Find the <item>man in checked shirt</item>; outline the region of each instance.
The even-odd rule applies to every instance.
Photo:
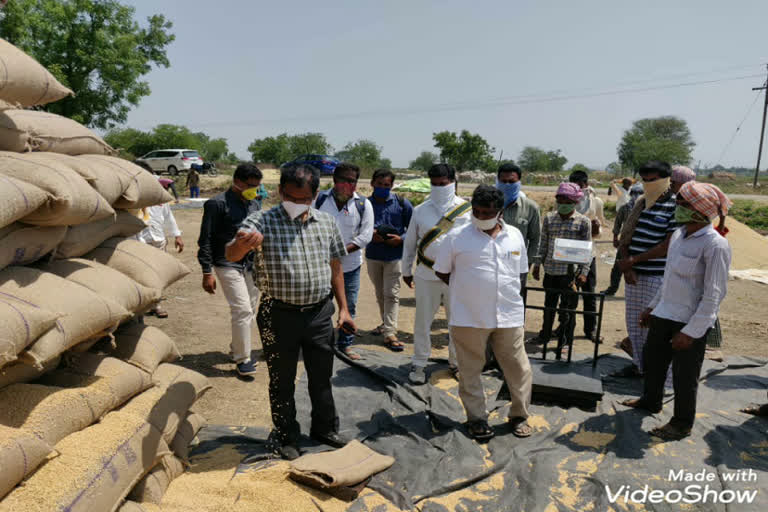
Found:
[[[281,171],[279,193],[283,203],[265,212],[259,210],[245,219],[235,237],[226,247],[226,258],[237,262],[252,250],[262,250],[264,264],[257,279],[263,286],[262,300],[257,319],[270,378],[269,393],[275,440],[280,444],[277,450],[284,458],[291,460],[300,456],[297,445],[301,430],[297,422],[294,395],[299,351],[303,353],[312,408],[311,438],[339,449],[347,443],[338,434],[339,425],[331,389],[334,355],[333,296],[339,305],[338,328],[354,333],[356,328],[347,307],[341,259],[347,254],[341,233],[333,217],[310,207],[319,187],[319,170],[309,165],[291,165]]]

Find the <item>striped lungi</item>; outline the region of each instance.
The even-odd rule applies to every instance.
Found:
[[[663,276],[657,276],[637,274],[637,284],[634,285],[626,284],[625,289],[625,300],[626,304],[625,315],[626,326],[633,350],[633,363],[642,371],[643,349],[647,339],[648,329],[640,326],[640,319],[643,312],[648,306],[661,286],[663,280]]]

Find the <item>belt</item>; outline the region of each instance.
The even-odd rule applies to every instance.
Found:
[[[332,295],[329,294],[327,297],[318,302],[312,304],[306,305],[297,305],[286,302],[276,299],[272,298],[273,307],[280,309],[299,312],[305,312],[310,311],[321,308],[323,306],[330,300]]]

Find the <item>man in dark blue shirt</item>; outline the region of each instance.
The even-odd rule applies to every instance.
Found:
[[[225,256],[225,246],[233,239],[242,221],[251,213],[261,209],[261,196],[260,191],[263,174],[253,163],[240,164],[235,171],[231,188],[205,202],[199,241],[198,259],[203,271],[203,289],[213,295],[217,287],[217,279],[230,306],[232,335],[231,356],[236,365],[238,374],[244,376],[256,374],[255,363],[251,361],[251,349],[252,325],[258,306],[260,294],[253,279],[252,269],[252,253],[239,261],[233,262],[228,261]]]
[[[375,170],[371,183],[374,193],[369,198],[374,210],[374,232],[372,241],[366,248],[367,268],[369,276],[374,286],[382,323],[374,332],[384,336],[384,344],[391,350],[400,352],[404,349],[403,345],[397,338],[401,261],[403,254],[403,244],[413,211],[413,206],[408,200],[391,192],[395,179],[394,173],[388,169]]]

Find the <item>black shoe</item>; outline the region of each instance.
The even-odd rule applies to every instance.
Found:
[[[525,341],[527,342],[525,343],[536,345],[542,345],[549,342],[551,338],[546,338],[541,335],[536,336]]]
[[[586,338],[594,343],[598,344],[602,344],[604,340],[602,336],[599,338],[593,333],[585,333]]]
[[[277,452],[283,459],[291,461],[296,459],[300,457],[300,452],[295,444],[283,444],[277,448]]]
[[[614,296],[617,292],[619,290],[615,289],[609,288],[599,293],[601,293],[606,296]]]
[[[332,432],[324,434],[311,433],[310,436],[312,439],[326,445],[331,446],[335,448],[341,448],[347,445],[347,440],[342,437],[336,432]]]

